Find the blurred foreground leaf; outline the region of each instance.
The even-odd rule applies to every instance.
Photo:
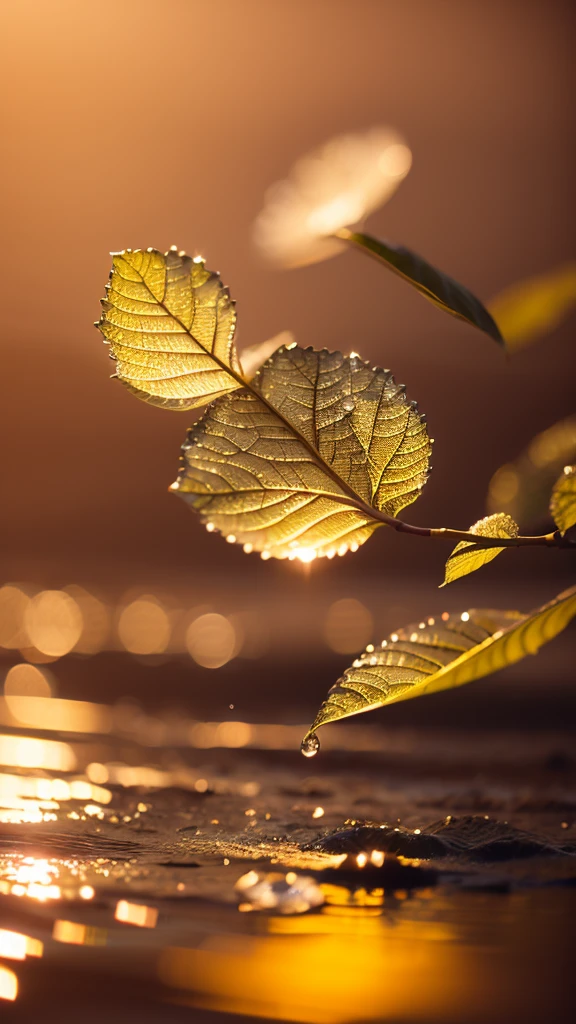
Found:
[[[481,330],[500,344],[504,343],[497,325],[487,309],[469,290],[447,275],[435,268],[425,260],[405,247],[383,242],[363,233],[344,230],[337,235],[377,259],[413,286],[425,297],[443,311]]]
[[[538,528],[549,519],[549,504],[551,490],[565,466],[576,462],[576,416],[571,416],[555,424],[535,437],[521,455],[513,462],[505,464],[497,470],[490,481],[487,502],[487,512],[506,512],[524,528]]]
[[[310,757],[320,746],[315,734],[319,726],[391,703],[459,686],[495,672],[532,654],[562,631],[576,614],[576,587],[571,587],[548,604],[525,616],[513,611],[472,610],[459,614],[445,614],[394,632],[376,651],[371,644],[330,690],[302,744],[302,751]]]
[[[550,509],[551,514],[559,530],[564,533],[576,524],[576,465],[565,467],[562,475],[555,485],[551,496]]]
[[[473,542],[463,541],[458,543],[446,562],[443,586],[480,568],[495,558],[505,548],[497,547],[475,550]],[[512,538],[518,536],[519,530],[517,524],[508,514],[496,513],[477,522],[471,527],[469,532],[476,534],[480,537],[503,538]]]
[[[357,357],[298,347],[279,348],[254,377],[251,389],[240,389],[215,401],[190,431],[184,447],[181,472],[173,488],[200,514],[208,530],[219,529],[230,543],[243,543],[245,551],[260,551],[263,558],[297,558],[304,562],[357,549],[380,523],[371,516],[372,508],[393,516],[416,499],[426,481],[431,447],[427,431],[414,403],[407,402],[403,385],[397,385],[389,371],[374,368]]]
[[[509,287],[493,298],[489,304],[490,311],[499,328],[508,349],[514,351],[552,332],[572,311],[576,306],[576,262],[571,262],[542,275],[536,276]]]
[[[117,375],[133,394],[150,404],[176,410],[192,409],[242,385],[241,372],[233,341],[236,316],[233,303],[218,274],[208,271],[200,257],[192,258],[174,248],[163,254],[156,249],[124,251],[113,255],[113,267],[101,318],[97,325],[110,346],[110,354],[117,362]]]

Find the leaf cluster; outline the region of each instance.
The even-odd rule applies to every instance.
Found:
[[[573,547],[576,543],[576,465],[565,465],[562,474],[553,458],[546,465],[548,489],[555,478],[548,509],[557,530],[541,536],[523,536],[510,510],[496,509],[464,531],[411,526],[398,515],[420,495],[429,475],[432,444],[424,417],[389,371],[363,361],[359,355],[299,347],[288,332],[238,354],[234,339],[236,315],[233,301],[218,274],[207,269],[204,260],[173,248],[168,251],[129,249],[113,255],[113,266],[98,325],[116,362],[116,375],[137,398],[165,409],[186,411],[208,406],[199,420],[190,428],[182,448],[180,473],[172,488],[199,515],[206,529],[263,557],[307,561],[356,551],[382,524],[415,535],[458,541],[447,561],[443,586],[487,564],[507,547],[530,545]],[[302,745],[309,757],[319,748],[315,730],[327,723],[396,701],[460,685],[490,673],[537,650],[560,631],[576,613],[576,587],[529,615],[518,612],[470,609],[457,616],[445,614],[396,631],[376,649],[370,644],[330,691]],[[342,228],[333,236],[366,253],[403,278],[440,309],[476,327],[502,344],[502,336],[493,317],[469,291],[406,249]],[[566,276],[545,282],[530,314],[537,324],[553,321],[558,304],[571,302],[573,278]],[[516,319],[528,331],[511,295],[498,306],[501,321]],[[517,474],[515,467],[503,467],[493,487]],[[576,444],[555,448],[576,458]]]

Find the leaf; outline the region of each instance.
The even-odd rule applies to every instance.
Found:
[[[410,151],[403,138],[391,127],[375,126],[364,132],[336,136],[298,160],[284,180],[276,182],[267,192],[264,206],[254,224],[254,242],[263,256],[277,266],[292,267],[307,265],[339,254],[346,248],[337,237],[338,230],[357,224],[392,196],[410,169],[412,160]]]
[[[499,468],[490,481],[487,499],[487,508],[489,512],[503,511],[527,528],[536,529],[548,521],[550,493],[564,466],[576,463],[576,415],[560,421],[536,436],[514,462],[508,463]]]
[[[563,534],[576,524],[576,465],[564,467],[563,474],[556,483],[553,490],[550,503],[550,512],[558,528]]]
[[[202,257],[191,258],[173,248],[164,254],[155,249],[122,251],[113,255],[113,267],[101,318],[97,325],[110,346],[110,353],[117,363],[117,375],[133,394],[148,403],[170,409],[181,410],[196,408],[242,385],[241,372],[233,342],[236,314],[227,289],[222,285],[219,275],[206,270]]]
[[[489,304],[490,311],[499,328],[508,349],[514,351],[552,332],[572,311],[576,306],[576,262],[570,262],[544,274],[536,276],[511,286],[493,298]]]
[[[495,558],[505,548],[495,547],[477,549],[472,541],[461,541],[456,546],[446,562],[443,586],[465,575],[477,570]],[[480,520],[471,527],[469,532],[476,534],[481,537],[501,538],[510,538],[517,537],[519,532],[518,525],[509,515],[502,513],[497,513]]]
[[[491,674],[532,654],[562,631],[576,614],[576,586],[561,594],[550,603],[527,615],[512,611],[470,610],[459,615],[446,613],[418,624],[412,624],[391,634],[376,651],[370,644],[331,689],[303,742],[301,750],[310,757],[320,746],[315,734],[320,726],[391,703],[459,686]]]
[[[260,343],[255,344],[244,349],[240,355],[240,360],[244,379],[250,382],[260,368],[280,346],[288,347],[295,344],[294,338],[291,332],[286,330],[281,332],[272,338]]]
[[[393,516],[417,498],[426,480],[431,446],[424,423],[414,404],[407,401],[404,387],[396,385],[390,372],[373,367],[356,357],[293,346],[279,349],[260,370],[250,389],[239,390],[216,401],[188,434],[179,479],[171,486],[200,514],[208,530],[220,530],[230,542],[243,543],[245,551],[261,551],[262,557],[295,558],[305,561],[357,549],[380,523],[372,515],[373,508]]]
[[[380,261],[413,286],[425,297],[445,312],[481,330],[500,344],[504,344],[500,331],[492,316],[479,300],[466,288],[405,247],[383,242],[363,233],[343,231],[337,235]]]

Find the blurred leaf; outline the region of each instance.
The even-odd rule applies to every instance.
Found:
[[[154,405],[177,410],[196,408],[242,385],[241,373],[233,342],[236,314],[228,290],[222,285],[219,275],[208,271],[200,257],[193,259],[173,248],[164,254],[155,249],[127,250],[113,255],[113,267],[101,318],[97,325],[110,346],[110,353],[117,363],[117,377],[140,399]]]
[[[524,452],[513,463],[508,463],[498,469],[490,481],[487,499],[487,512],[506,512],[526,529],[535,529],[548,521],[550,493],[565,465],[576,462],[576,416],[571,416],[555,424],[535,437]]]
[[[564,467],[564,471],[554,487],[551,498],[550,507],[551,514],[559,530],[564,533],[576,524],[576,465]]]
[[[481,330],[500,344],[504,344],[501,334],[491,315],[478,299],[465,287],[435,268],[422,258],[406,248],[377,240],[363,233],[343,231],[338,235],[382,262],[390,269],[414,286],[420,293],[445,312]]]
[[[278,349],[254,378],[251,389],[242,389],[217,400],[190,431],[184,447],[181,473],[173,487],[201,516],[208,529],[221,531],[229,541],[243,544],[246,551],[260,551],[263,557],[311,559],[356,550],[380,524],[372,518],[371,507],[393,516],[417,498],[427,478],[431,447],[425,426],[414,404],[406,400],[404,387],[396,385],[390,372],[372,367],[357,357],[294,347]]]
[[[286,330],[281,332],[272,338],[260,343],[255,344],[244,349],[240,354],[240,360],[244,379],[249,382],[255,375],[259,369],[279,347],[283,346],[288,347],[296,343],[291,332]]]
[[[463,541],[458,543],[446,562],[443,586],[480,568],[495,558],[505,548],[497,547],[475,549],[473,542]],[[470,527],[470,532],[482,537],[498,538],[510,538],[518,536],[519,530],[517,524],[508,514],[496,513],[479,521]]]
[[[513,611],[471,610],[460,615],[447,613],[420,623],[411,625],[394,633],[376,650],[370,645],[330,690],[302,744],[303,752],[311,755],[319,746],[315,733],[320,726],[391,703],[459,686],[493,673],[532,654],[562,631],[576,614],[576,587],[572,587],[543,607],[525,616]]]
[[[489,302],[489,309],[500,330],[508,349],[514,351],[552,332],[572,311],[576,305],[576,262],[572,262],[559,267],[548,273],[530,278],[504,290]]]

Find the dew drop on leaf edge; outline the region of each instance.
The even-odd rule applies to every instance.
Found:
[[[316,755],[320,747],[320,742],[316,734],[312,733],[304,738],[301,744],[301,752],[305,757],[310,758]]]

